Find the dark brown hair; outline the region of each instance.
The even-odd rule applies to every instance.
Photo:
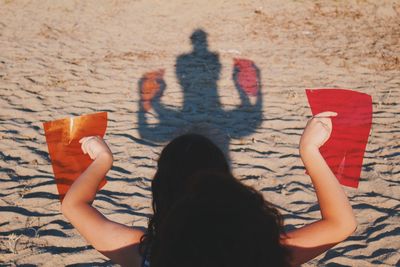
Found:
[[[152,267],[176,267],[185,266],[202,267],[225,266],[229,267],[242,266],[288,266],[289,253],[280,243],[280,236],[283,232],[283,220],[277,209],[270,203],[264,200],[263,196],[254,189],[243,184],[234,178],[230,171],[229,166],[221,150],[208,139],[203,136],[195,134],[186,134],[175,139],[164,148],[158,161],[158,169],[152,182],[153,204],[154,214],[149,221],[148,232],[143,238],[140,246],[140,250],[143,256],[150,261]]]
[[[196,134],[185,134],[174,139],[163,149],[157,163],[157,171],[153,179],[151,188],[153,197],[152,204],[154,215],[149,219],[148,230],[142,239],[140,246],[140,251],[142,255],[148,258],[154,249],[153,247],[157,245],[157,237],[159,226],[170,210],[173,205],[185,194],[187,184],[193,174],[202,170],[211,170],[229,173],[230,169],[223,153],[214,143],[204,136]]]
[[[280,237],[283,232],[283,223],[282,218],[277,209],[270,203],[264,200],[263,196],[254,189],[245,185],[238,181],[230,173],[206,172],[201,172],[191,177],[191,182],[185,196],[175,204],[161,225],[159,243],[156,250],[152,252],[152,267],[181,267],[185,266],[198,267],[235,267],[250,266],[254,267],[277,266],[289,266],[289,251],[280,244]]]

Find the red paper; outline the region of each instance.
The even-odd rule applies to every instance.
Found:
[[[163,76],[165,71],[162,69],[159,70],[145,73],[141,79],[141,99],[144,111],[147,112],[152,108],[151,102],[154,97],[160,92],[161,86],[161,81],[163,80]]]
[[[234,61],[234,68],[235,78],[234,76],[235,81],[239,86],[239,88],[245,92],[248,96],[257,96],[259,86],[258,81],[257,75],[257,71],[253,61],[247,59],[243,59],[235,58]]]
[[[92,162],[92,161],[88,155],[83,154],[79,140],[86,136],[99,136],[103,137],[105,133],[107,125],[107,112],[102,112],[93,114],[85,115],[57,120],[43,123],[49,152],[55,178],[60,199],[62,201],[66,193],[72,184],[79,176]],[[104,177],[99,186],[99,189],[104,186],[106,182]]]
[[[350,90],[340,89],[307,89],[306,92],[313,115],[326,111],[333,111],[338,113],[337,117],[332,117],[332,125],[333,127],[330,139],[320,148],[320,152],[339,181],[343,185],[356,188],[358,187],[363,159],[371,127],[372,119],[372,99],[370,95]]]

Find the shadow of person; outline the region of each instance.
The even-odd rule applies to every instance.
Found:
[[[139,122],[139,133],[142,139],[148,142],[159,143],[169,141],[176,136],[188,132],[194,132],[205,135],[219,145],[229,160],[229,144],[231,138],[239,138],[249,135],[255,131],[262,121],[262,103],[260,73],[256,65],[251,60],[244,60],[248,65],[235,64],[232,78],[240,96],[241,104],[233,110],[226,110],[222,107],[219,96],[217,83],[219,79],[221,70],[221,64],[217,53],[209,51],[206,32],[201,29],[196,29],[190,37],[193,49],[190,53],[182,54],[177,57],[175,73],[183,92],[183,103],[180,109],[173,108],[160,102],[161,98],[167,86],[163,78],[163,70],[149,72],[144,74],[138,83],[141,100],[138,116]],[[253,95],[249,95],[244,87],[248,87],[249,81],[255,89]],[[150,117],[156,118],[159,123],[150,123]],[[255,103],[251,104],[250,97],[256,97]],[[151,98],[151,104],[149,107],[149,98]]]
[[[221,106],[219,100],[217,89],[217,83],[220,75],[221,67],[218,54],[208,51],[207,36],[203,30],[197,30],[191,35],[191,40],[193,47],[192,53],[180,55],[177,59],[176,68],[176,75],[184,92],[184,99],[182,111],[185,115],[196,114],[207,119],[211,113],[214,113],[219,110]]]

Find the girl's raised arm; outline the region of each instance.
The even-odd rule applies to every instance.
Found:
[[[316,193],[322,216],[320,220],[300,228],[287,233],[287,235],[282,237],[281,242],[291,250],[292,254],[292,266],[297,266],[308,261],[324,252],[338,243],[344,240],[355,231],[357,224],[352,208],[344,191],[322,156],[318,149],[328,140],[332,130],[332,125],[330,117],[338,115],[333,112],[324,112],[315,116],[308,122],[300,141],[300,152],[301,158],[311,178]]]
[[[86,137],[80,140],[83,152],[88,154],[94,160],[90,166],[85,170],[73,184],[66,195],[62,203],[62,211],[64,215],[79,232],[93,247],[116,263],[126,266],[140,266],[140,258],[137,247],[143,234],[143,232],[109,220],[91,205],[95,197],[99,184],[111,167],[113,162],[113,157],[111,152],[105,142],[99,137]]]

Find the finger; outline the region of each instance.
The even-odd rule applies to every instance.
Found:
[[[87,154],[89,151],[89,147],[90,147],[89,145],[90,141],[94,139],[94,136],[88,136],[90,137],[85,137],[81,139],[82,141],[82,145],[81,147],[84,153],[85,154]]]
[[[89,156],[92,160],[95,159],[95,155],[91,148],[89,146],[88,151]]]
[[[91,137],[92,136],[86,136],[88,137],[84,137],[79,140],[79,143],[81,143],[81,149],[85,155],[86,154],[87,154],[86,144],[87,142]]]
[[[84,145],[82,143],[81,147],[81,151],[82,149],[83,154],[87,154],[87,152]]]
[[[82,143],[89,139],[97,138],[100,136],[84,136],[86,137],[82,137],[79,141],[79,143]]]
[[[91,137],[87,137],[87,139],[83,142],[86,143],[87,143],[92,140],[95,140],[97,138],[94,136],[89,136]]]
[[[330,111],[324,111],[326,112],[322,112],[317,114],[313,116],[315,118],[334,117],[338,115],[338,113]]]
[[[330,133],[331,132],[331,128],[329,127],[330,126],[325,123],[321,121],[317,121],[317,124],[318,122],[321,126],[322,124],[322,128],[323,127]]]
[[[85,155],[86,153],[87,155],[86,146],[85,148],[85,143],[87,139],[87,137],[85,137],[81,139],[80,138],[79,143],[81,143],[81,149]]]
[[[93,136],[86,136],[82,138],[79,140],[79,143],[83,143],[88,139],[92,137]]]
[[[332,120],[329,118],[315,118],[316,121],[321,123],[325,126],[329,133],[332,131]]]

